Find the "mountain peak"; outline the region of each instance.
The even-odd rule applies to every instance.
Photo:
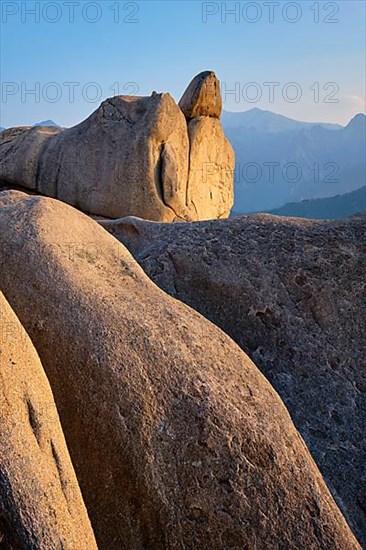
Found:
[[[342,127],[336,124],[316,122],[315,123],[296,120],[275,112],[254,107],[246,111],[238,112],[234,112],[224,111],[222,115],[222,121],[225,128],[243,128],[255,130],[268,133],[275,133],[284,132],[290,130],[295,130],[310,129],[314,127],[320,127],[332,130],[337,130]]]
[[[50,119],[43,121],[33,124],[33,126],[46,126],[59,127],[59,125],[52,120]]]
[[[352,118],[346,127],[347,128],[363,128],[365,127],[366,119],[366,115],[363,113],[358,113]]]

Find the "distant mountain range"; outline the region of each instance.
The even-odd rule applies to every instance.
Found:
[[[334,124],[301,122],[270,112],[255,108],[245,112],[237,113],[224,112],[222,118],[224,129],[234,148],[236,156],[235,197],[234,211],[239,212],[268,211],[290,202],[298,202],[304,199],[320,198],[346,194],[365,185],[366,164],[365,159],[366,141],[365,137],[366,119],[365,114],[358,114],[344,127]]]
[[[318,126],[331,130],[337,130],[342,128],[342,125],[327,123],[321,123],[301,122],[273,112],[256,108],[254,108],[244,112],[232,112],[224,111],[221,119],[224,126],[232,129],[237,128],[241,129],[246,128],[268,133],[277,133],[290,130],[309,129]]]
[[[309,218],[314,219],[326,219],[333,220],[342,218],[366,211],[366,185],[361,188],[346,194],[336,196],[327,198],[304,200],[298,203],[290,203],[286,204],[280,208],[272,210],[269,213],[281,216]]]
[[[47,126],[60,127],[59,125],[52,120],[48,119],[48,120],[43,121],[33,124],[33,126]]]
[[[288,203],[277,209],[270,210],[265,213],[281,216],[292,217],[297,217],[315,219],[321,219],[336,220],[366,211],[366,185],[354,191],[338,196],[316,199],[309,199],[298,202]],[[240,216],[245,213],[233,210],[230,217]]]
[[[36,123],[35,122],[32,126],[36,127],[37,126],[47,126],[60,127],[59,125],[52,120],[47,120],[43,121]],[[0,132],[4,131],[7,128],[0,126]]]

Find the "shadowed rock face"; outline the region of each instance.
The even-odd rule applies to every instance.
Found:
[[[169,94],[153,92],[150,97],[118,96],[108,99],[85,121],[69,129],[50,127],[25,127],[8,129],[0,134],[0,179],[2,183],[20,186],[40,194],[56,198],[90,214],[111,218],[133,215],[148,219],[167,222],[228,217],[233,203],[233,184],[234,154],[218,119],[212,124],[199,122],[200,131],[193,132],[191,126],[197,118],[190,120],[188,128],[185,116]],[[219,82],[213,72],[209,74],[209,85],[201,86],[198,99],[192,99],[193,103],[212,102],[211,88],[217,91],[214,102],[221,106]],[[208,110],[195,108],[194,113],[203,113]]]
[[[366,451],[365,429],[366,421],[366,373],[365,366],[366,344],[365,334],[366,314],[365,262],[366,254],[366,216],[355,217],[336,222],[320,222],[260,215],[206,223],[169,225],[144,222],[133,218],[103,224],[109,231],[126,245],[153,281],[170,294],[188,304],[224,330],[245,350],[277,390],[288,408],[296,426],[304,438],[339,505],[361,540],[366,543],[366,479],[365,475]]]
[[[36,345],[52,386],[69,447],[97,537],[100,549],[181,548],[277,548],[351,549],[359,547],[325,486],[324,482],[280,399],[252,362],[227,335],[187,306],[171,298],[152,283],[125,248],[95,222],[66,205],[54,200],[8,192],[0,194],[0,284]]]
[[[78,484],[66,446],[50,387],[37,354],[28,336],[0,291],[0,547],[5,549],[24,550],[32,549],[43,550],[76,550],[92,550],[97,548]]]

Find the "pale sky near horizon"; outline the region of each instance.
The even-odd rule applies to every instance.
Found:
[[[275,2],[212,2],[169,0],[161,1],[149,0],[132,2],[113,0],[92,1],[84,0],[25,1],[1,0],[1,126],[28,125],[49,118],[63,126],[70,126],[79,122],[91,113],[105,98],[119,94],[151,95],[152,90],[169,92],[178,100],[188,83],[195,74],[206,69],[215,70],[222,83],[224,109],[231,111],[245,111],[254,107],[270,110],[299,120],[333,122],[345,125],[356,113],[365,111],[365,4],[363,0]]]

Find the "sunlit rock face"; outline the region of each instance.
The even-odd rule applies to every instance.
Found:
[[[188,131],[190,144],[189,171],[187,194],[189,204],[194,208],[195,219],[204,220],[228,217],[234,200],[232,184],[234,160],[234,154],[231,146],[224,134],[220,121],[216,118],[200,116],[189,120],[188,125]]]
[[[187,201],[195,211],[195,220],[204,220],[229,217],[234,198],[233,191],[233,173],[235,162],[233,149],[225,136],[220,120],[222,109],[222,102],[220,84],[214,72],[206,71],[196,76],[189,85],[180,100],[179,105],[187,120],[189,140],[189,168],[187,192]]]
[[[222,111],[222,101],[220,83],[213,71],[204,71],[196,76],[190,83],[184,93],[179,102],[179,106],[187,119],[188,120],[201,116],[205,116],[220,119]]]
[[[70,550],[98,550],[66,445],[52,393],[38,355],[29,337],[0,290],[0,547],[6,550],[23,550],[34,548],[41,550],[59,549]]]
[[[228,217],[233,203],[233,183],[234,155],[231,146],[225,137],[219,119],[222,107],[219,81],[212,71],[197,75],[184,94],[179,107],[168,93],[153,93],[148,97],[118,96],[108,99],[83,122],[69,129],[46,126],[10,128],[0,134],[0,181],[15,185],[67,202],[85,212],[103,217],[114,218],[132,215],[155,221],[184,221]]]

